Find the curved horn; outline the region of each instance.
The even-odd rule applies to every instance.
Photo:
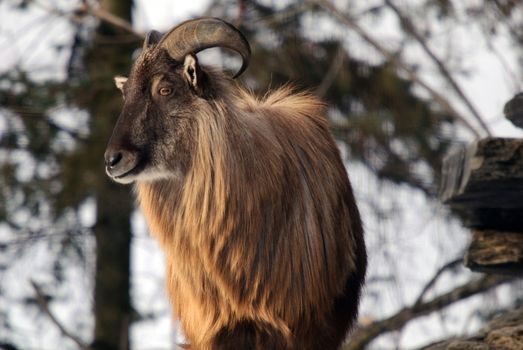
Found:
[[[157,46],[166,49],[171,57],[178,61],[182,61],[187,54],[191,53],[195,54],[205,49],[213,47],[223,47],[231,49],[240,54],[242,58],[242,65],[238,72],[235,74],[234,78],[238,77],[248,66],[251,50],[248,42],[241,32],[232,25],[218,18],[207,17],[186,21],[180,24],[164,35]]]
[[[142,49],[143,51],[153,45],[157,44],[161,39],[162,38],[162,34],[159,32],[155,30],[151,30],[153,31],[149,31],[146,35]]]

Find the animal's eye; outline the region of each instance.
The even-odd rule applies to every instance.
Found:
[[[167,96],[171,94],[173,92],[172,88],[168,87],[163,87],[159,89],[158,93],[162,96]]]

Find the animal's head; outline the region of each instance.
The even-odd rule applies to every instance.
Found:
[[[241,33],[230,24],[215,18],[203,18],[184,22],[162,36],[157,31],[149,32],[144,43],[142,53],[135,63],[128,78],[115,76],[115,83],[122,92],[124,104],[105,153],[106,172],[114,180],[121,183],[130,183],[137,180],[144,181],[172,177],[185,172],[190,164],[199,107],[213,96],[212,83],[208,74],[201,68],[196,57],[196,52],[213,47],[225,47],[235,51],[241,55],[243,63],[235,78],[246,69],[250,55],[249,44]]]

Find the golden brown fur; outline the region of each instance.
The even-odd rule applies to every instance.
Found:
[[[290,88],[284,87],[259,100],[221,76],[212,73],[215,95],[210,101],[202,101],[198,108],[194,138],[194,152],[189,169],[183,177],[148,182],[138,181],[136,187],[140,205],[154,235],[160,241],[167,259],[167,283],[174,310],[193,349],[228,348],[229,344],[248,344],[258,348],[324,349],[337,348],[356,315],[357,304],[366,264],[361,224],[345,169],[324,117],[324,104],[308,93],[294,93]]]

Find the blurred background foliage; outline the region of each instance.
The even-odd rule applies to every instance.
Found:
[[[0,280],[0,341],[5,348],[31,348],[16,320],[26,313],[40,319],[37,323],[49,322],[40,295],[48,303],[67,300],[69,289],[85,288],[93,314],[73,318],[66,328],[79,336],[77,343],[67,334],[57,337],[60,348],[90,347],[100,349],[131,349],[129,330],[134,321],[152,316],[134,309],[130,290],[133,199],[128,188],[111,183],[103,172],[103,151],[121,107],[121,98],[113,85],[112,76],[127,73],[142,41],[138,31],[127,26],[134,21],[132,0],[66,1],[2,1],[0,18],[26,15],[33,18],[25,28],[1,28],[3,56],[16,48],[14,37],[24,36],[37,48],[39,23],[58,17],[65,27],[67,40],[58,45],[47,38],[48,54],[60,61],[58,69],[47,75],[23,62],[14,62],[0,71]],[[501,36],[513,44],[512,54],[521,62],[523,35],[522,6],[520,1],[476,1],[430,0],[397,2],[385,1],[267,1],[213,0],[201,15],[217,16],[236,24],[247,36],[253,49],[252,62],[240,80],[258,94],[290,82],[300,89],[309,89],[327,101],[332,129],[350,164],[356,164],[375,176],[378,182],[404,185],[422,193],[428,202],[437,194],[442,159],[452,146],[491,132],[484,121],[467,108],[467,98],[453,87],[452,76],[472,74],[459,63],[467,60],[466,53],[449,51],[442,70],[427,52],[429,69],[408,59],[407,49],[429,43],[437,34],[465,24],[477,27],[487,43]],[[361,23],[391,23],[391,16],[397,20],[395,43],[373,43],[372,34]],[[16,277],[37,281],[36,287],[14,291]],[[422,84],[428,75],[440,83],[441,89],[435,93]],[[74,284],[67,275],[76,265],[82,287]],[[520,63],[513,79],[521,78],[523,71]],[[32,265],[26,261],[39,261],[35,271],[27,271]],[[513,296],[510,303],[522,302]],[[505,53],[496,51],[502,61]],[[389,275],[380,282],[392,281]],[[150,2],[140,6],[155,6]]]

